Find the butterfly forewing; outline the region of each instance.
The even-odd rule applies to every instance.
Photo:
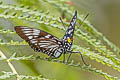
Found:
[[[60,40],[56,37],[44,31],[37,29],[35,29],[27,27],[16,26],[15,29],[16,33],[23,39],[26,40],[31,47],[32,48],[36,51],[45,53],[49,55],[50,56],[52,56],[56,58],[60,56],[62,53],[63,52],[62,47],[62,41]]]
[[[66,52],[70,50],[73,42],[73,36],[75,28],[76,21],[77,17],[77,11],[75,11],[75,13],[69,25],[69,26],[66,31],[65,35],[63,36],[63,40],[62,41],[64,45],[64,49],[65,47],[64,51],[65,50],[64,52]]]

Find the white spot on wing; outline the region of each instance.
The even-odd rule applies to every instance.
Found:
[[[51,41],[46,40],[45,42],[45,40],[41,40],[40,43],[50,43]]]
[[[40,31],[41,30],[34,29],[33,28],[33,33],[38,33],[39,35]]]
[[[22,31],[25,33],[31,33],[33,31]]]
[[[35,38],[39,37],[35,35],[34,38]]]
[[[69,34],[74,31],[73,30],[73,29],[72,29],[68,31],[68,35]]]
[[[45,38],[49,38],[51,35],[50,36],[49,34],[45,36]]]
[[[76,18],[78,16],[73,17]]]
[[[28,31],[33,30],[29,28],[25,28],[21,30]]]
[[[62,53],[62,48],[61,48],[57,50],[60,51],[58,52]]]
[[[40,37],[40,39],[45,39],[45,37]]]
[[[51,39],[60,40],[58,38],[54,37]]]
[[[29,39],[32,39],[34,37],[32,36],[28,36]]]
[[[31,41],[31,43],[37,43],[37,41]]]
[[[29,36],[33,34],[31,33],[28,33],[24,35]]]
[[[35,43],[37,43],[37,40],[36,39],[33,39],[29,41],[34,44]]]
[[[46,48],[48,46],[46,45],[40,45],[40,47],[42,47]]]
[[[50,48],[58,47],[58,45],[52,45],[50,46],[47,47]]]
[[[71,22],[72,27],[74,24],[74,22]]]
[[[33,44],[36,45],[37,45],[37,43]]]
[[[21,29],[28,29],[28,27],[21,27]]]
[[[39,33],[35,32],[31,33],[34,35],[39,35]]]
[[[58,44],[61,44],[61,42],[58,42]]]
[[[49,45],[49,43],[39,43],[39,45]]]
[[[57,52],[53,55],[56,57],[58,57],[62,54],[58,51],[54,51]]]

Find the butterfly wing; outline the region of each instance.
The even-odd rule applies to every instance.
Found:
[[[76,21],[77,17],[77,11],[75,11],[75,13],[72,19],[68,28],[67,29],[65,34],[63,38],[63,42],[65,49],[65,51],[63,52],[69,51],[72,45],[73,41],[73,36],[75,28]]]
[[[50,56],[52,56],[56,58],[61,57],[59,56],[63,53],[62,46],[62,41],[60,40],[56,37],[42,30],[36,29],[31,28],[22,26],[23,27],[19,26],[16,26],[15,29],[16,33],[23,39],[27,41],[25,42],[29,42],[28,43],[31,47],[32,49],[33,47],[34,51],[42,52],[48,54]]]

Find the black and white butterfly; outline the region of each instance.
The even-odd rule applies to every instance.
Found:
[[[16,26],[15,29],[16,33],[23,39],[27,42],[28,42],[28,43],[31,47],[32,49],[33,47],[34,51],[41,52],[48,54],[48,56],[56,58],[58,58],[62,55],[61,54],[72,53],[76,53],[77,52],[72,52],[71,48],[73,41],[73,36],[75,28],[76,21],[77,17],[77,11],[75,11],[75,13],[69,25],[69,26],[66,31],[64,37],[63,35],[63,39],[61,41],[60,39],[56,37],[51,34],[39,29],[36,29],[23,26]],[[70,54],[69,58],[72,55]],[[65,56],[64,59],[65,61]]]

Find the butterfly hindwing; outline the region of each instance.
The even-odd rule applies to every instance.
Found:
[[[61,44],[62,46],[61,40],[60,40],[56,37],[44,31],[37,29],[35,29],[23,26],[24,27],[18,26],[16,26],[15,29],[16,33],[23,39],[26,40],[31,47],[32,48],[36,51],[45,53],[49,55],[49,56],[53,56],[57,58],[58,57],[60,56],[62,52],[62,49]]]
[[[73,42],[73,36],[75,28],[76,21],[77,17],[77,11],[75,11],[75,13],[69,25],[69,26],[66,31],[65,35],[63,36],[63,40],[62,41],[64,45],[65,51],[63,52],[66,52],[70,50]]]

